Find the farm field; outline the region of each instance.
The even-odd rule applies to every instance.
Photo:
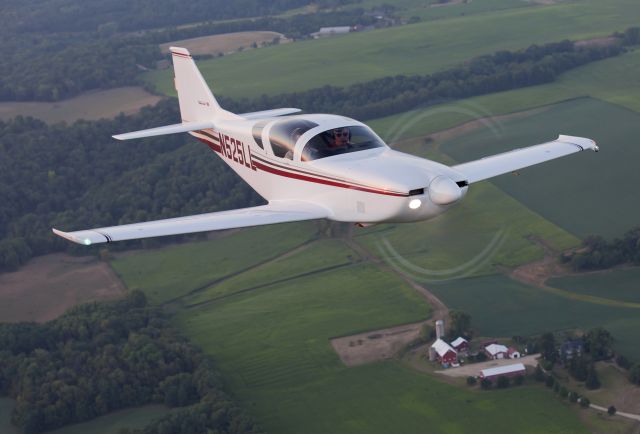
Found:
[[[88,422],[72,425],[49,432],[49,434],[83,434],[87,433],[98,434],[113,434],[117,433],[124,428],[134,429],[143,427],[152,421],[167,414],[170,410],[166,407],[161,405],[149,405],[142,407],[134,408],[116,411],[92,420]]]
[[[471,314],[473,326],[481,336],[497,336],[510,337],[516,335],[528,335],[557,330],[586,329],[601,326],[610,331],[616,339],[615,347],[628,357],[640,361],[640,349],[637,345],[640,334],[640,309],[616,307],[583,301],[573,297],[568,292],[567,296],[562,296],[522,284],[503,275],[491,275],[430,284],[429,288],[450,308],[463,310]]]
[[[198,63],[202,72],[216,93],[230,97],[242,97],[298,91],[327,85],[346,85],[395,74],[427,74],[458,64],[476,56],[505,49],[510,50],[524,48],[534,43],[540,44],[565,39],[581,39],[609,34],[635,24],[640,13],[640,5],[634,0],[617,0],[606,2],[591,0],[579,0],[546,6],[520,8],[432,21],[361,33],[353,33],[342,37],[306,41],[237,54]],[[164,94],[175,95],[171,71],[154,71],[146,74],[146,80]]]
[[[207,54],[214,55],[218,53],[228,53],[243,48],[250,48],[253,43],[260,45],[266,42],[270,42],[276,38],[285,38],[281,33],[266,31],[254,31],[252,32],[239,32],[200,37],[174,41],[160,45],[161,52],[165,54],[169,52],[169,47],[174,46],[183,47],[189,50],[192,55],[205,55]]]
[[[583,294],[612,299],[640,303],[640,268],[634,267],[623,269],[616,269],[579,275],[548,279],[547,285],[563,289],[579,294]]]
[[[181,308],[176,315],[175,324],[214,357],[234,393],[268,431],[283,433],[350,432],[385,433],[395,430],[406,433],[423,432],[426,425],[432,427],[429,432],[467,432],[480,423],[514,432],[529,432],[527,427],[536,426],[547,432],[569,433],[586,431],[580,425],[575,413],[551,399],[548,390],[537,387],[486,394],[451,386],[405,368],[395,361],[350,368],[343,366],[329,344],[330,337],[418,320],[429,314],[429,307],[409,287],[398,279],[367,264],[355,264],[347,268],[306,276],[287,282],[236,295],[198,308]],[[336,257],[344,248],[332,243],[316,246],[320,251],[304,253],[313,259],[333,248]],[[270,279],[272,263],[252,271],[256,278]],[[299,259],[292,256],[277,262],[294,262]],[[455,418],[461,405],[465,407],[464,415]],[[536,412],[523,411],[524,406],[535,406]],[[514,424],[516,413],[519,423]]]
[[[640,114],[618,106],[589,98],[584,98],[558,104],[534,116],[505,120],[497,131],[485,129],[463,135],[441,145],[439,149],[457,161],[468,161],[519,147],[531,145],[555,139],[558,133],[593,138],[600,144],[600,153],[586,152],[571,157],[550,162],[523,170],[519,176],[505,176],[494,178],[493,183],[532,210],[573,234],[581,238],[591,234],[597,234],[609,238],[621,235],[639,222],[640,208],[635,187],[640,180],[636,162],[640,157],[640,151],[636,139],[640,134]]]
[[[392,4],[398,8],[394,13],[407,19],[414,17],[418,17],[422,20],[434,20],[466,15],[499,11],[499,10],[525,7],[536,6],[536,1],[508,0],[488,0],[476,1],[452,0],[446,3],[439,3],[435,1],[407,0],[397,0]],[[361,2],[346,6],[343,8],[364,8],[368,9],[381,6],[385,4],[385,0],[365,0]]]
[[[129,289],[143,289],[151,301],[159,303],[183,296],[200,287],[209,285],[216,280],[275,257],[284,252],[307,241],[316,234],[314,223],[295,223],[265,227],[258,227],[225,234],[215,240],[180,245],[132,255],[124,255],[112,261],[112,267],[126,282]]]
[[[36,117],[48,123],[67,122],[73,122],[80,119],[93,120],[104,118],[112,118],[121,113],[130,114],[138,112],[142,107],[156,104],[162,97],[150,94],[140,87],[123,87],[114,89],[88,92],[70,99],[54,102],[0,102],[0,119],[9,119],[19,115]]]
[[[496,266],[512,267],[542,258],[543,248],[531,241],[531,237],[546,240],[560,251],[579,244],[578,239],[540,216],[489,183],[480,183],[472,186],[463,201],[445,214],[433,220],[405,225],[385,225],[357,231],[358,238],[368,249],[410,275],[416,280],[427,282],[444,280],[472,275],[491,274],[496,273]]]
[[[594,62],[575,69],[560,75],[555,82],[543,85],[535,86],[470,98],[373,120],[366,122],[386,140],[391,143],[407,138],[432,134],[480,118],[488,118],[543,107],[576,98],[588,96],[625,107],[640,113],[640,77],[636,72],[640,67],[640,50],[635,50],[616,57]],[[502,123],[495,123],[489,118],[487,124],[500,130]]]

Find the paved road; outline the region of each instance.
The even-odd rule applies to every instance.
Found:
[[[620,416],[638,421],[640,421],[640,415],[628,413],[617,411],[616,414]],[[590,404],[591,409],[592,408],[606,413],[607,412],[607,408],[593,404]]]

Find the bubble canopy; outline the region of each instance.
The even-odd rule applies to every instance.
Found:
[[[377,148],[381,148],[386,146],[382,140],[372,131],[368,128],[360,125],[354,126],[347,126],[329,129],[313,136],[305,145],[302,151],[301,160],[306,162],[328,157]]]

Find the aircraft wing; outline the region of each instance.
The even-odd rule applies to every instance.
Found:
[[[297,201],[273,201],[267,205],[255,207],[175,218],[146,222],[71,232],[65,232],[53,229],[55,234],[79,244],[88,245],[116,241],[218,230],[306,220],[325,218],[329,215],[328,210],[320,206],[309,203]]]
[[[598,152],[599,148],[593,140],[586,138],[560,135],[557,140],[533,146],[513,150],[454,166],[453,169],[463,174],[468,182],[472,183],[514,171],[588,149]]]

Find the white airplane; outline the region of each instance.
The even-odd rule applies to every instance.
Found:
[[[69,232],[53,229],[54,233],[76,243],[87,245],[109,242],[324,218],[342,222],[352,222],[363,226],[391,222],[414,222],[432,218],[448,210],[465,196],[470,184],[587,149],[600,150],[592,139],[560,135],[557,140],[511,151],[450,167],[439,163],[393,150],[363,123],[346,117],[326,114],[296,114],[300,109],[286,108],[234,115],[220,107],[187,50],[183,48],[171,47],[182,123],[113,136],[121,140],[187,132],[208,146],[269,203],[262,206],[140,223]]]

